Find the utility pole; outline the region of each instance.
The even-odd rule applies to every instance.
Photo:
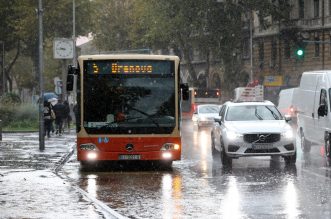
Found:
[[[39,80],[39,150],[43,151],[45,148],[44,127],[44,117],[43,113],[44,109],[43,81],[43,21],[43,17],[42,0],[39,0],[38,9],[38,13],[39,33],[39,56],[38,60],[39,64],[38,66]]]
[[[2,45],[2,61],[1,59],[2,65],[2,70],[1,68],[2,74],[2,94],[5,94],[6,92],[6,83],[5,68],[5,48],[4,41],[0,41],[0,42]]]
[[[249,27],[250,25],[250,82],[253,82],[254,78],[253,77],[253,13],[251,9],[249,13],[250,14],[249,23],[250,21]]]
[[[73,10],[72,8],[73,12],[72,11],[73,15],[73,21],[72,19],[73,30],[72,37],[74,45],[73,46],[73,62],[72,60],[73,66],[76,66],[76,31],[75,24],[76,22],[75,13],[76,15],[75,10],[75,0],[73,0],[73,6],[72,4]]]
[[[324,25],[325,19],[324,21],[325,14],[324,9],[325,11],[324,4],[324,0],[322,0],[322,20],[321,18],[322,26],[322,41],[324,42],[325,40],[325,36]],[[322,69],[326,68],[325,67],[325,44],[323,42],[322,46]]]

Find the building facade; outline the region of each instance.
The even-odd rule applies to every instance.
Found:
[[[314,70],[331,69],[331,0],[289,0],[291,7],[289,16],[290,20],[286,22],[283,20],[280,21],[274,20],[271,16],[265,17],[262,22],[258,12],[252,12],[252,40],[253,44],[252,49],[252,65],[250,59],[249,41],[251,37],[246,32],[243,45],[243,72],[250,72],[252,67],[253,78],[258,80],[265,85],[267,98],[277,103],[276,97],[281,89],[298,86],[302,72]],[[296,55],[296,51],[299,47],[303,49],[304,54],[301,56]]]

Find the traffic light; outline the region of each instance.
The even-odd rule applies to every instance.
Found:
[[[303,58],[304,57],[304,53],[305,53],[303,48],[302,47],[298,47],[295,52],[297,58]]]
[[[305,55],[305,51],[306,45],[307,44],[302,37],[298,37],[295,43],[295,57],[298,59],[303,59]]]

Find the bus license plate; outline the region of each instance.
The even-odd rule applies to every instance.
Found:
[[[253,144],[252,147],[253,149],[258,150],[262,150],[269,149],[273,148],[273,145],[271,144]]]
[[[124,155],[119,155],[119,158],[117,159],[122,160],[140,160],[141,158],[141,156],[136,154],[126,154]]]

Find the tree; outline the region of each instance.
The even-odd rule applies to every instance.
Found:
[[[22,77],[18,74],[27,74],[27,69],[19,68],[15,68],[15,77],[12,71],[14,65],[21,55],[32,60],[34,68],[28,69],[34,73],[38,65],[38,30],[36,9],[38,1],[26,1],[14,0],[8,1],[4,0],[0,0],[0,15],[2,18],[0,22],[1,31],[0,32],[0,40],[4,40],[5,44],[7,58],[5,70],[10,92],[12,89],[13,77],[17,80],[30,80],[32,77]],[[52,77],[54,76],[54,72],[59,72],[61,61],[52,59],[52,42],[55,37],[61,37],[72,38],[72,0],[66,0],[54,1],[48,0],[43,2],[43,16],[44,38],[45,58],[48,62],[45,62],[45,70],[46,81],[52,81]],[[80,0],[76,10],[76,29],[77,35],[84,35],[91,32],[91,1],[87,0]],[[30,89],[31,83],[27,81],[15,82],[21,85],[28,85]],[[55,62],[59,63],[58,65],[54,64],[49,65],[49,62]],[[33,85],[36,86],[36,79]]]

